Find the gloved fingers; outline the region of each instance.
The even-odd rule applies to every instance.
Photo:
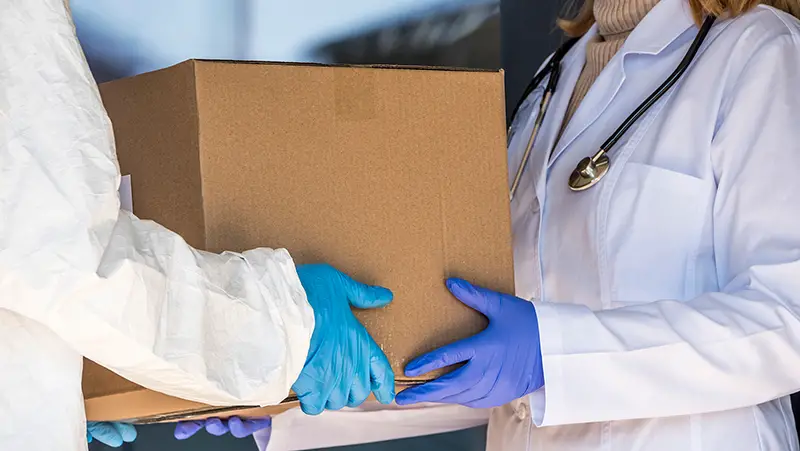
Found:
[[[304,396],[297,395],[299,400],[301,409],[305,414],[314,416],[321,414],[327,403],[327,398],[323,398],[322,394],[320,393],[311,392]]]
[[[357,364],[368,359],[368,348],[363,346],[364,350],[360,349],[359,343],[365,336],[368,337],[365,330],[355,339],[356,343],[348,342],[346,347],[338,358],[345,360],[350,360],[353,362],[335,362],[332,366],[336,374],[331,374],[327,376],[332,383],[332,387],[326,405],[326,409],[331,410],[340,410],[347,404],[350,391],[355,375],[355,368],[353,364]],[[359,324],[356,324],[357,327],[363,327]]]
[[[272,423],[271,417],[244,419],[237,417],[231,417],[228,421],[228,425],[230,429],[231,435],[237,438],[245,438],[262,429],[270,428]]]
[[[388,289],[383,287],[366,285],[356,281],[345,274],[341,273],[342,282],[344,286],[348,300],[352,306],[362,309],[367,309],[384,307],[392,301],[393,297],[393,293]]]
[[[463,367],[425,384],[409,388],[397,394],[396,401],[398,405],[407,405],[425,402],[442,402],[443,399],[457,395],[467,390],[477,382],[469,371],[469,363]]]
[[[193,436],[200,430],[204,427],[205,423],[204,421],[182,421],[177,423],[174,432],[174,437],[178,440],[185,440]]]
[[[331,410],[340,410],[347,404],[349,393],[349,387],[347,387],[342,384],[332,391],[325,406],[326,409]]]
[[[448,404],[457,404],[472,408],[480,408],[497,407],[497,405],[492,405],[491,395],[495,387],[498,382],[498,378],[491,378],[484,375],[478,382],[468,387],[467,389],[460,393],[443,398],[437,402]],[[501,405],[506,403],[504,401]]]
[[[108,422],[93,422],[91,423],[87,423],[87,431],[96,440],[110,447],[122,447],[123,441],[121,434],[113,424]]]
[[[451,293],[464,304],[490,318],[491,318],[496,311],[501,299],[499,293],[480,287],[475,286],[465,280],[456,278],[451,278],[446,281],[446,286]]]
[[[487,396],[482,398],[471,401],[457,403],[464,406],[475,409],[485,409],[497,407],[506,404],[505,402],[501,403],[494,402],[488,394]],[[441,402],[445,403],[448,401],[443,401]]]
[[[363,364],[359,364],[357,372],[352,382],[349,392],[347,402],[347,407],[358,407],[368,398],[371,390],[370,375],[370,359],[363,362]]]
[[[409,377],[416,377],[423,374],[472,359],[475,355],[475,349],[478,344],[479,334],[474,336],[458,341],[435,350],[421,356],[415,359],[406,366],[405,371],[405,375]]]
[[[370,378],[371,390],[375,395],[376,399],[383,404],[391,404],[395,397],[394,373],[384,353],[370,337]]]
[[[214,436],[221,436],[229,432],[229,428],[226,421],[222,420],[218,418],[208,418],[205,423],[205,428],[208,433]]]
[[[297,381],[293,384],[292,389],[298,397],[302,411],[308,415],[318,415],[323,411],[327,402],[331,390],[321,390],[326,386],[325,381],[325,373],[320,377],[313,368],[308,367],[315,364],[313,362],[306,365]]]
[[[347,407],[355,408],[359,406],[365,402],[369,396],[370,392],[370,387],[365,384],[354,385],[350,391],[348,398]]]
[[[118,423],[113,423],[113,425],[120,435],[124,443],[129,443],[134,442],[137,437],[137,431],[134,425],[124,423],[120,423],[116,422]]]
[[[360,340],[361,356],[364,356],[353,363],[355,364],[352,380],[349,389],[347,404],[348,407],[356,407],[362,404],[368,397],[371,389],[370,376],[370,363],[372,359],[374,342],[364,329],[363,334],[364,339]]]

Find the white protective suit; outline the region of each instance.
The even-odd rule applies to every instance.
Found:
[[[289,255],[281,250],[260,249],[238,254],[214,255],[192,249],[177,235],[152,222],[142,221],[119,209],[118,186],[120,181],[111,126],[79,45],[64,0],[3,0],[0,4],[0,294],[0,449],[7,451],[78,451],[86,448],[80,379],[82,354],[141,385],[181,398],[217,405],[268,405],[280,402],[303,367],[315,320]]]
[[[637,27],[601,73],[558,139],[562,119],[585,61],[586,43],[597,36],[596,26],[564,56],[560,81],[512,207],[517,295],[536,301],[545,381],[544,389],[494,411],[490,421],[488,451],[797,451],[797,437],[788,394],[800,389],[800,181],[794,172],[800,165],[800,24],[793,16],[762,5],[737,18],[719,18],[683,78],[642,116],[610,153],[611,165],[606,177],[591,189],[578,193],[568,190],[567,178],[581,159],[591,154],[677,66],[697,33],[687,0],[661,0]],[[531,93],[513,126],[508,159],[512,172],[520,164],[544,87]]]

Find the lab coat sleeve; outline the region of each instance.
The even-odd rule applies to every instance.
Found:
[[[541,426],[699,414],[757,405],[800,390],[800,202],[800,178],[792,172],[800,166],[800,93],[800,43],[796,32],[771,38],[758,49],[736,79],[735,86],[721,104],[717,130],[710,149],[718,188],[714,204],[714,249],[721,292],[706,293],[686,302],[667,300],[596,312],[578,305],[543,303],[537,304],[546,386],[532,395],[531,405],[534,423]]]
[[[178,235],[154,223],[120,211],[117,191],[120,183],[111,126],[77,40],[63,0],[4,0],[0,5],[0,258],[0,307],[48,328],[73,350],[139,384],[170,395],[214,405],[266,405],[281,402],[303,367],[314,325],[313,314],[287,251],[258,249],[242,253],[211,254],[190,248]],[[44,357],[31,352],[31,366]],[[69,394],[81,392],[78,383]],[[3,391],[20,388],[4,386]]]

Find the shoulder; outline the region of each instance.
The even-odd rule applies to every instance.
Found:
[[[769,6],[759,5],[746,13],[734,18],[726,19],[720,23],[721,31],[709,48],[710,52],[716,54],[715,63],[719,65],[719,79],[726,95],[736,92],[736,87],[742,83],[743,79],[754,78],[768,79],[774,72],[784,72],[787,77],[800,80],[800,74],[792,74],[800,67],[800,21],[789,14]]]
[[[712,45],[717,47],[714,63],[719,64],[719,71],[714,73],[720,94],[718,108],[717,127],[730,116],[738,124],[740,133],[753,132],[754,128],[747,121],[761,116],[767,118],[774,136],[784,136],[797,133],[800,129],[785,123],[787,119],[795,120],[800,110],[800,96],[795,94],[800,83],[800,22],[793,16],[768,6],[758,6],[747,13],[722,23],[726,26]],[[767,126],[765,119],[758,122],[759,130]]]
[[[793,42],[800,47],[800,21],[791,15],[773,7],[764,5],[759,5],[739,16],[725,20],[725,28],[720,35],[720,37],[738,44],[741,50],[753,51],[763,45],[776,41]]]

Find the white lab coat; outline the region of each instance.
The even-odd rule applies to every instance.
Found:
[[[259,249],[239,254],[214,255],[192,249],[176,234],[121,210],[117,190],[120,182],[111,127],[79,45],[63,0],[2,0],[0,8],[0,294],[0,450],[86,450],[85,426],[80,388],[82,354],[137,383],[171,395],[216,405],[268,405],[283,399],[302,368],[315,320],[289,255],[283,250]]]
[[[599,146],[653,89],[676,67],[696,33],[686,0],[662,0],[634,31],[591,88],[558,142],[554,143],[585,58],[585,43],[598,33],[594,28],[564,58],[562,78],[512,208],[517,295],[536,300],[545,378],[544,389],[493,412],[489,428],[489,451],[677,451],[713,451],[798,450],[789,394],[800,389],[800,181],[795,173],[800,164],[800,28],[795,18],[763,5],[734,20],[720,20],[713,28],[691,68],[677,85],[642,117],[611,153],[612,168],[598,186],[579,194],[568,190],[567,179],[579,160],[596,152]],[[513,127],[509,151],[510,171],[514,171],[521,159],[542,91],[541,87],[531,95]]]

